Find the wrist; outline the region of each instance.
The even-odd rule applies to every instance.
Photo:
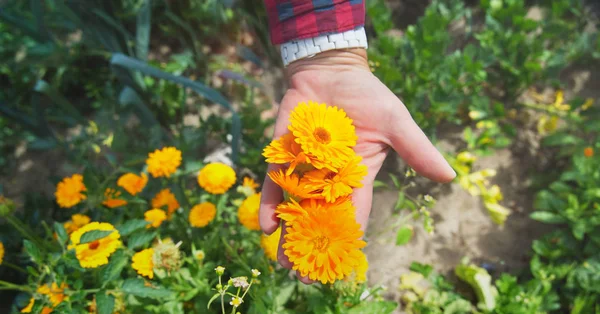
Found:
[[[363,48],[350,48],[346,49],[341,49],[325,51],[309,58],[300,59],[290,63],[286,69],[286,76],[289,78],[298,73],[305,71],[312,71],[316,70],[323,71],[337,71],[354,70],[358,69],[367,71],[370,73],[368,62],[367,51]]]

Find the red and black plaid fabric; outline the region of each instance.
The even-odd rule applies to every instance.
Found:
[[[280,44],[291,40],[309,38],[329,33],[335,33],[347,31],[355,28],[364,25],[365,15],[365,8],[363,0],[264,0],[269,18],[271,40],[273,44]]]

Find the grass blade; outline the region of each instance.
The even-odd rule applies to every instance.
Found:
[[[136,55],[138,59],[146,61],[149,49],[149,45],[151,26],[151,0],[145,0],[140,10],[137,15],[136,30]]]

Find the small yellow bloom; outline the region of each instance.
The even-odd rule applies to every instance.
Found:
[[[258,213],[260,204],[261,192],[256,194],[252,195],[243,201],[242,205],[238,209],[238,219],[240,223],[250,230],[260,230],[259,220]]]
[[[64,223],[63,225],[69,235],[73,232],[87,224],[91,221],[90,217],[86,215],[82,214],[75,214],[71,216],[71,220]]]
[[[146,160],[147,168],[148,172],[155,178],[160,177],[170,177],[177,169],[180,165],[182,161],[182,153],[174,147],[165,147],[160,150],[156,150],[152,153],[149,154],[149,158]]]
[[[0,241],[0,266],[3,262],[4,254],[5,254],[5,250],[3,242]]]
[[[149,224],[146,228],[150,228],[152,227],[157,228],[161,225],[163,221],[167,219],[167,216],[164,210],[155,208],[147,211],[144,213],[144,217],[145,221],[149,222]]]
[[[202,168],[198,174],[197,181],[200,186],[209,193],[214,194],[223,194],[235,184],[236,180],[236,172],[229,166],[222,163],[214,162],[216,163],[211,163]]]
[[[255,189],[259,187],[259,184],[254,181],[255,180],[249,177],[244,177],[242,186],[250,188]]]
[[[175,196],[170,190],[171,189],[166,188],[157,193],[151,202],[153,208],[161,208],[165,205],[167,208],[169,218],[180,206]]]
[[[67,298],[63,290],[69,287],[63,282],[59,287],[54,281],[50,286],[47,284],[41,285],[43,286],[38,287],[37,292],[47,296],[52,304],[53,307],[55,307],[65,300]]]
[[[407,290],[411,290],[421,296],[425,293],[425,288],[420,283],[424,280],[424,276],[420,273],[415,272],[411,271],[411,272],[404,274],[400,276],[401,283],[400,285],[400,289]]]
[[[122,206],[127,205],[127,201],[123,199],[119,199],[121,192],[114,189],[108,188],[105,191],[104,196],[105,194],[105,199],[102,204],[107,207],[110,208],[114,208]]]
[[[58,183],[55,193],[56,200],[60,207],[67,208],[73,207],[79,203],[87,198],[87,196],[81,192],[86,192],[86,188],[83,182],[83,176],[79,174],[74,174],[73,176],[64,178],[61,182]]]
[[[230,305],[232,305],[232,306],[237,308],[238,307],[243,303],[243,299],[239,297],[233,297],[231,301],[230,300]]]
[[[190,210],[189,219],[190,225],[193,227],[201,228],[206,226],[215,218],[216,214],[216,206],[209,202],[206,202],[196,205]]]
[[[20,310],[22,311],[19,312],[24,313],[31,313],[32,310],[35,302],[35,300],[34,298],[30,298],[30,300],[27,306]]]
[[[113,225],[106,223],[92,222],[80,228],[70,235],[71,243],[69,249],[75,249],[76,256],[83,268],[95,268],[102,265],[108,264],[108,257],[111,255],[121,246],[120,235]],[[111,233],[103,238],[87,243],[80,243],[82,235],[91,230],[112,231]]]
[[[200,261],[204,260],[205,256],[205,252],[202,250],[200,250],[196,252],[194,256],[195,256],[196,259]]]
[[[270,235],[262,234],[261,237],[260,244],[265,254],[269,259],[273,261],[277,261],[277,257],[279,244],[281,235],[281,226],[277,230]]]
[[[592,98],[587,98],[585,102],[581,107],[582,110],[584,111],[589,109],[594,103],[594,99]]]
[[[552,132],[557,129],[559,120],[558,116],[554,116],[542,115],[538,121],[537,126],[538,133],[541,135],[545,135]]]
[[[555,95],[556,96],[555,103],[553,104],[555,108],[561,111],[567,111],[570,109],[570,105],[564,103],[564,95],[562,90],[558,90]]]
[[[132,256],[132,268],[137,271],[139,275],[147,277],[147,278],[152,279],[154,275],[153,268],[154,268],[153,259],[154,249],[149,248],[136,253]]]
[[[130,195],[134,196],[142,191],[146,185],[148,181],[147,174],[143,173],[139,176],[133,173],[126,173],[121,176],[117,181],[117,185],[125,189]]]
[[[484,203],[485,206],[488,211],[493,222],[501,226],[503,226],[508,216],[513,212],[509,209],[496,203]]]
[[[252,272],[252,276],[255,278],[258,278],[256,277],[260,276],[261,272],[257,269],[252,269],[251,272]]]

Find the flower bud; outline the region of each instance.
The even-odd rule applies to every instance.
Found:
[[[215,269],[215,270],[218,276],[219,274],[219,276],[223,275],[223,274],[225,270],[225,268],[221,266],[217,266]]]
[[[159,269],[163,269],[169,272],[180,269],[182,262],[181,254],[179,250],[181,243],[175,244],[171,241],[166,242],[161,242],[154,247],[154,253],[152,258],[153,262],[155,268]]]

